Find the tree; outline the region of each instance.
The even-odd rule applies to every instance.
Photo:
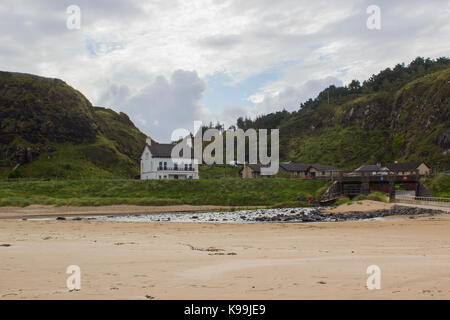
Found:
[[[348,87],[351,93],[359,93],[361,89],[361,85],[359,81],[357,80],[352,80],[352,81],[349,85]]]

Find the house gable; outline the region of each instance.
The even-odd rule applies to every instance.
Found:
[[[141,159],[142,161],[146,160],[150,160],[152,158],[152,154],[150,149],[148,145],[147,144],[144,148],[144,149],[141,155]],[[149,159],[145,159],[145,154],[148,153],[149,155]]]

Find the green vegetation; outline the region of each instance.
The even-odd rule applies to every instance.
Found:
[[[422,160],[432,167],[450,169],[450,157],[445,153],[449,149],[450,133],[447,122],[450,117],[450,58],[425,59],[418,57],[407,66],[399,64],[392,69],[388,68],[373,76],[362,84],[355,80],[345,87],[330,86],[324,90],[315,98],[302,103],[298,111],[290,112],[284,111],[261,116],[254,120],[238,118],[237,126],[245,130],[249,128],[278,128],[280,132],[280,156],[283,161],[292,160],[305,163],[319,163],[333,165],[341,169],[352,170],[363,164],[370,164],[403,161]]]
[[[432,179],[428,178],[423,181],[427,187],[429,187],[434,197],[443,197],[450,198],[450,174],[442,173],[440,173],[440,174],[433,178]]]
[[[199,165],[199,174],[201,179],[209,179],[232,178],[239,178],[240,176],[240,171],[242,168],[242,166],[220,165]]]
[[[334,206],[336,207],[341,205],[350,203],[350,201],[351,201],[349,197],[344,196],[339,198],[338,198],[335,203]]]
[[[368,200],[384,202],[388,203],[388,195],[384,193],[380,192],[372,192],[368,195],[363,195],[361,194],[357,196],[352,199],[352,202],[355,202],[364,200]]]
[[[45,178],[56,179],[133,178],[139,174],[140,157],[146,138],[134,125],[126,114],[99,107],[93,107],[83,95],[60,80],[44,78],[32,75],[4,72],[0,72],[0,178]],[[11,171],[17,163],[21,164],[18,170]]]
[[[446,152],[450,149],[450,132],[448,126],[450,115],[450,58],[424,59],[419,57],[406,66],[402,64],[383,70],[362,83],[355,80],[345,87],[329,86],[315,98],[302,103],[299,110],[294,112],[280,111],[259,117],[255,120],[238,118],[236,127],[244,129],[280,129],[280,156],[282,161],[329,164],[341,169],[352,170],[361,165],[399,161],[422,160],[435,169],[450,169],[450,158]],[[131,179],[139,174],[140,157],[145,141],[145,135],[136,128],[127,115],[108,109],[94,106],[79,92],[60,80],[9,72],[0,72],[0,178],[51,179]],[[200,176],[203,180],[238,177],[240,167],[216,166],[200,166]],[[433,188],[434,195],[445,195],[449,192],[441,182],[437,182]],[[218,124],[214,128],[224,129]],[[325,190],[319,190],[315,197]],[[15,170],[16,163],[21,165]]]
[[[223,179],[191,180],[176,181],[172,180],[113,180],[109,179],[99,180],[62,180],[22,182],[0,182],[0,206],[26,206],[31,204],[66,205],[69,199],[71,205],[78,206],[90,205],[94,206],[120,204],[149,205],[175,205],[180,204],[203,205],[257,206],[270,206],[290,204],[305,204],[307,196],[316,194],[318,189],[326,186],[329,182],[297,179],[243,179],[225,178]]]
[[[371,193],[367,195],[363,195],[361,194],[351,199],[348,197],[344,196],[337,199],[334,205],[334,207],[336,207],[344,204],[349,205],[353,204],[354,203],[359,203],[364,200],[368,200],[384,202],[388,202],[388,196],[385,194],[381,192],[371,192]]]

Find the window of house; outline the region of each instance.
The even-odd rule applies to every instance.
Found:
[[[192,170],[192,164],[189,164],[189,170],[193,171]]]
[[[174,170],[178,170],[178,164],[176,163],[174,163]]]
[[[184,167],[185,171],[189,170],[188,169],[188,164],[185,164]]]
[[[162,167],[162,162],[159,162],[159,168],[161,171]]]
[[[164,170],[167,170],[167,162],[164,162]]]
[[[166,176],[165,174],[164,179],[167,179],[167,175]]]

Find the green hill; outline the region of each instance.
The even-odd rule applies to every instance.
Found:
[[[441,170],[450,168],[450,59],[440,58],[436,60],[417,58],[407,66],[401,65],[381,71],[378,75],[374,75],[362,85],[355,79],[349,86],[343,87],[331,86],[319,94],[317,98],[301,104],[300,109],[291,113],[286,111],[265,115],[253,120],[240,118],[237,122],[238,127],[245,129],[250,128],[280,128],[280,156],[282,160],[294,160],[300,162],[330,164],[342,169],[353,169],[365,163],[370,164],[391,162],[395,160],[423,160],[432,166]]]
[[[386,69],[361,84],[355,80],[346,87],[331,86],[323,91],[315,98],[301,104],[298,111],[291,112],[283,111],[261,116],[254,120],[238,118],[237,125],[241,129],[255,128],[280,128],[280,156],[282,160],[292,160],[300,162],[330,164],[342,169],[353,169],[365,163],[390,162],[396,160],[423,160],[433,167],[441,170],[450,168],[450,58],[440,58],[436,60],[417,58],[407,66],[399,64],[392,69]],[[112,178],[132,178],[139,174],[139,159],[146,136],[139,131],[124,113],[117,113],[112,110],[94,106],[80,93],[61,80],[16,73],[0,72],[0,178],[13,177],[81,179]],[[236,172],[219,167],[201,167],[205,177],[237,176]]]
[[[42,178],[131,178],[139,173],[139,159],[146,136],[135,127],[126,114],[122,113],[118,114],[112,110],[93,106],[82,94],[58,79],[51,79],[25,74],[0,72],[0,177],[4,178],[8,176]],[[12,170],[17,166],[17,170]]]

